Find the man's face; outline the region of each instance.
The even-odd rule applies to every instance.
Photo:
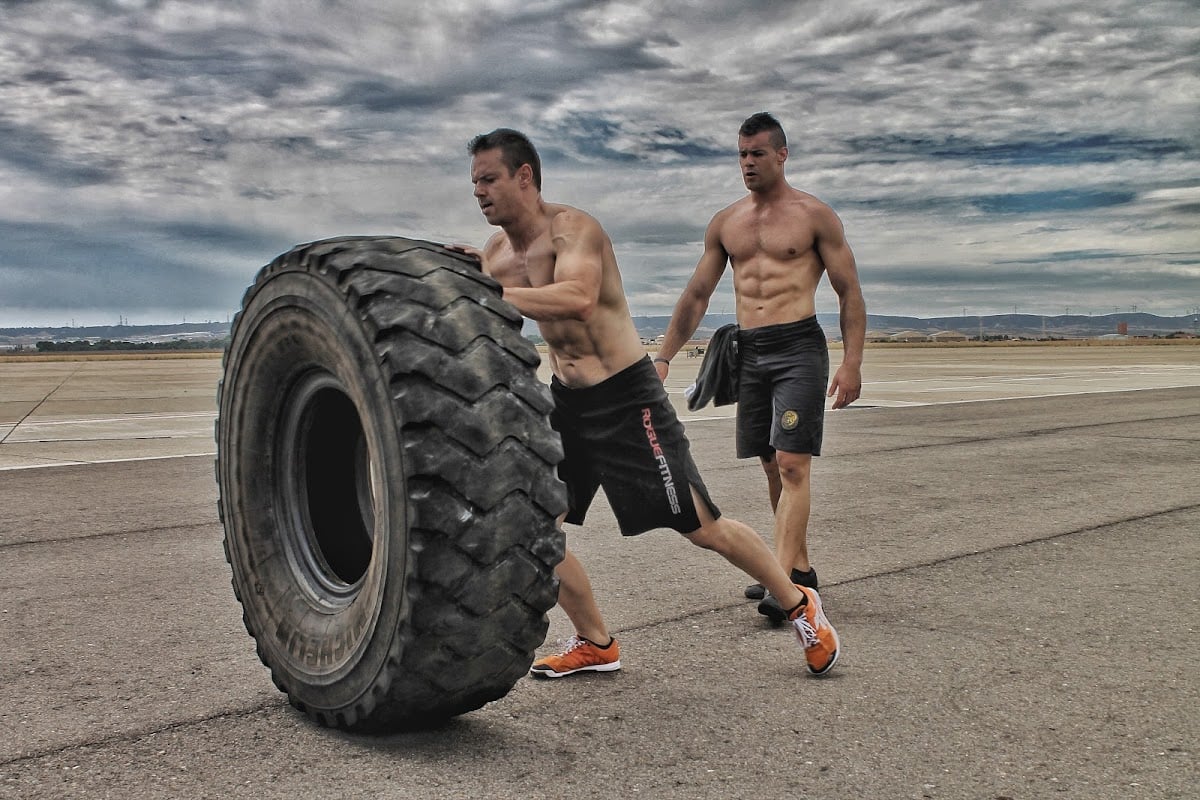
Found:
[[[512,174],[503,162],[501,149],[482,150],[472,158],[471,180],[474,186],[474,195],[486,220],[493,225],[501,226],[513,218],[519,205],[521,171]]]
[[[783,165],[787,156],[787,148],[774,149],[770,141],[770,132],[762,131],[750,137],[739,136],[739,162],[745,185],[751,191],[768,188],[776,183],[783,175]]]

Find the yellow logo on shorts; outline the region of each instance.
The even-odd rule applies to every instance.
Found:
[[[787,410],[781,415],[780,422],[782,429],[789,431],[795,429],[799,421],[799,416],[794,410]]]

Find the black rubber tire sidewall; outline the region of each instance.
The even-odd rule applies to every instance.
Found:
[[[553,400],[535,373],[541,357],[521,333],[522,319],[475,263],[432,243],[389,237],[347,237],[299,246],[261,269],[234,321],[218,398],[216,474],[226,550],[245,624],[276,684],[294,705],[322,724],[356,730],[392,730],[430,725],[503,696],[526,671],[548,628],[546,612],[558,599],[554,568],[566,551],[556,518],[566,510],[566,492],[556,474],[562,443],[548,423]]]
[[[298,535],[279,528],[296,510],[283,508],[277,481],[296,466],[276,462],[290,444],[280,441],[283,409],[289,391],[308,374],[324,375],[342,387],[357,409],[371,450],[391,480],[378,482],[384,497],[377,507],[390,518],[377,521],[384,532],[392,528],[388,521],[405,519],[405,497],[393,487],[404,487],[403,464],[386,381],[360,325],[333,290],[303,273],[283,273],[261,286],[243,313],[242,325],[253,332],[229,355],[226,383],[247,388],[231,393],[221,417],[229,421],[222,444],[229,457],[222,460],[231,497],[241,502],[229,510],[242,530],[276,534],[232,537],[229,558],[238,560],[236,574],[254,577],[240,592],[256,594],[247,624],[256,635],[261,658],[272,667],[276,682],[300,704],[324,708],[352,707],[371,688],[388,655],[390,641],[374,632],[394,630],[403,616],[406,546],[393,535],[373,536],[375,556],[352,601],[334,610],[296,588],[295,552],[281,545],[280,537]],[[331,625],[357,633],[339,654],[332,652],[325,632]]]

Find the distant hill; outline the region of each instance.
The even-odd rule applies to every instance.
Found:
[[[1200,315],[1165,317],[1147,313],[1128,312],[1093,316],[1083,315],[1042,316],[1030,314],[1013,314],[924,318],[868,314],[868,331],[883,336],[910,330],[930,334],[954,330],[976,340],[982,334],[987,338],[1085,338],[1117,333],[1122,322],[1131,336],[1163,336],[1179,332],[1200,333]],[[0,348],[9,349],[17,345],[32,347],[39,341],[63,342],[80,340],[95,341],[166,342],[176,340],[221,339],[229,334],[230,325],[227,321],[154,325],[125,325],[42,328],[0,328]],[[665,333],[670,316],[635,316],[634,322],[642,338],[652,339]],[[733,314],[707,314],[699,327],[694,338],[707,339],[719,326],[736,321]],[[819,321],[831,339],[840,339],[837,314],[818,314]],[[526,332],[536,336],[536,327],[527,321]]]
[[[1200,315],[1163,317],[1151,314],[1130,312],[1094,316],[1086,315],[1043,316],[1028,314],[1008,314],[985,316],[960,316],[927,318],[868,314],[867,331],[888,335],[906,331],[917,331],[929,334],[953,330],[977,340],[982,330],[983,337],[1052,338],[1085,338],[1118,333],[1120,323],[1126,323],[1128,336],[1162,336],[1177,332],[1200,333]],[[642,338],[654,338],[665,333],[670,318],[666,316],[640,316],[633,319]],[[721,325],[737,321],[733,314],[707,314],[694,338],[705,339]],[[837,314],[818,314],[818,320],[830,339],[840,339]]]
[[[192,341],[210,339],[219,340],[228,335],[230,326],[229,322],[205,322],[156,325],[124,325],[44,328],[23,327],[13,328],[0,328],[0,348],[11,348],[15,346],[34,347],[38,341],[60,342],[107,340],[117,342],[151,343],[183,340]]]

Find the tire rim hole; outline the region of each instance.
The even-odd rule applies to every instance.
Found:
[[[294,395],[290,413],[284,416],[291,422],[284,437],[295,449],[283,457],[291,460],[293,472],[292,503],[301,520],[297,545],[300,565],[327,593],[342,594],[356,586],[366,574],[372,557],[374,521],[371,460],[359,414],[352,401],[328,375],[305,381]]]

